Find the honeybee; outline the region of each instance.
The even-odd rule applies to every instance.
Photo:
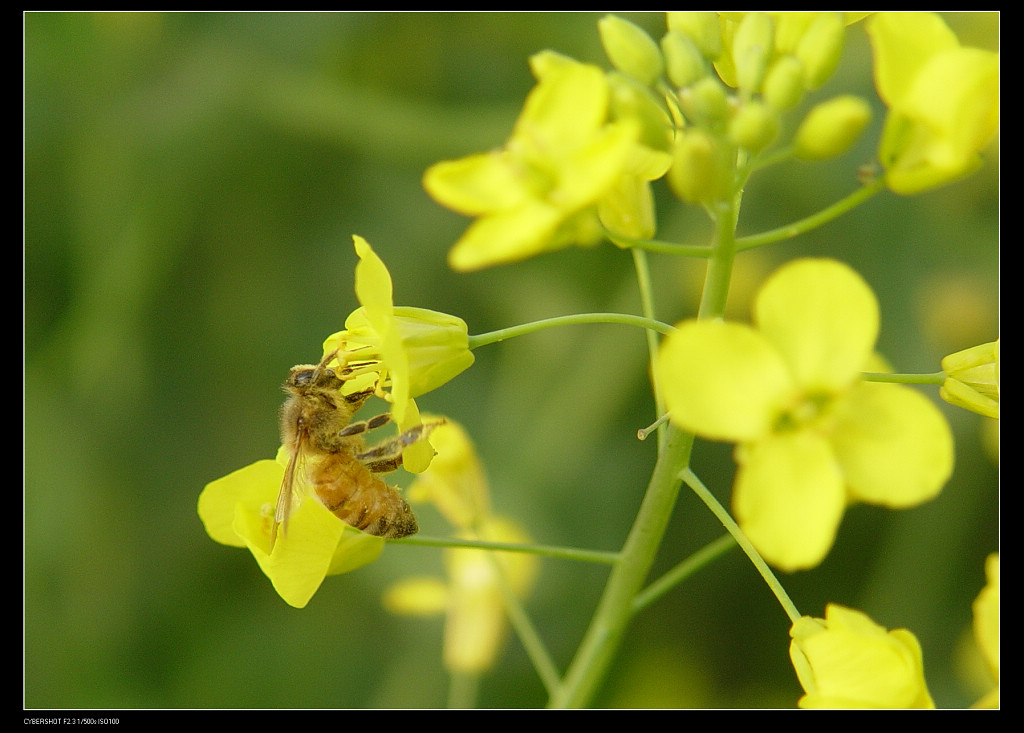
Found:
[[[344,522],[367,533],[387,538],[405,537],[418,531],[417,521],[406,500],[378,476],[401,467],[404,448],[426,437],[439,422],[422,424],[371,447],[365,446],[363,433],[390,423],[391,414],[382,414],[361,422],[352,422],[352,418],[376,388],[345,394],[342,387],[350,376],[350,369],[326,367],[337,353],[330,353],[317,365],[298,365],[292,368],[282,389],[290,395],[282,407],[280,418],[281,438],[290,455],[276,504],[271,540],[271,552],[279,532],[283,535],[300,486],[308,486],[324,506]]]

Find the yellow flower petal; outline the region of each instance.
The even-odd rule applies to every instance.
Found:
[[[207,485],[200,497],[198,511],[211,538],[224,544],[248,548],[281,597],[293,607],[304,607],[327,575],[348,572],[375,560],[382,550],[383,540],[350,528],[314,499],[300,501],[289,519],[287,536],[277,538],[273,553],[269,554],[273,507],[284,473],[284,466],[276,460],[261,460]]]
[[[424,576],[416,576],[402,579],[394,584],[387,590],[382,599],[385,609],[396,615],[417,616],[432,616],[444,613],[449,603],[449,594],[447,585],[440,578]]]
[[[714,440],[739,441],[751,440],[767,433],[791,396],[794,386],[788,370],[780,355],[759,333],[741,324],[709,320],[683,322],[662,343],[656,362],[658,377],[672,421],[685,429]]]
[[[877,301],[871,289],[853,269],[837,260],[804,258],[782,266],[766,281],[755,301],[754,315],[757,327],[766,338],[780,350],[800,385],[810,391],[839,392],[858,379],[873,350],[879,327],[879,314]]]
[[[959,42],[955,35],[936,13],[902,12],[883,12],[873,15],[866,23],[873,50],[875,83],[880,96],[889,107],[899,107],[907,97],[922,67],[937,53],[959,47]]]
[[[245,537],[250,550],[278,593],[288,604],[298,608],[304,607],[319,588],[327,574],[335,550],[347,526],[331,514],[317,501],[311,499],[302,502],[289,518],[287,535],[277,541],[272,554],[268,554],[269,536],[264,527],[266,518],[250,511],[240,512],[236,524],[236,531]]]
[[[970,48],[960,48],[938,54],[929,62],[916,79],[904,104],[899,108],[900,112],[935,131],[936,137],[930,153],[930,162],[938,168],[951,168],[961,167],[990,140],[998,125],[999,57],[993,52]]]
[[[257,507],[265,501],[272,501],[281,484],[285,469],[274,460],[260,460],[208,484],[199,497],[198,512],[208,534],[215,541],[229,546],[246,547],[245,540],[237,534],[234,528],[236,509],[240,502],[251,502]]]
[[[742,459],[734,487],[733,510],[741,528],[768,563],[787,571],[806,569],[819,564],[832,546],[846,503],[843,480],[826,440],[807,431],[800,431],[761,440],[742,449]]]
[[[430,464],[435,453],[433,448],[427,440],[419,440],[404,448],[402,455],[403,468],[410,473],[419,473],[427,469]],[[399,431],[404,432],[422,424],[418,408],[414,400],[408,399],[400,409],[393,409],[392,412],[398,424]],[[399,408],[397,404],[393,408]]]
[[[998,686],[1000,666],[999,637],[1000,639],[999,610],[1000,602],[999,553],[994,553],[988,556],[985,563],[986,585],[973,603],[974,620],[973,624],[975,638]]]
[[[449,522],[456,527],[467,530],[477,527],[490,513],[490,504],[484,469],[464,428],[454,421],[449,421],[433,430],[430,440],[436,452],[429,468],[417,476],[407,492],[411,501],[433,503]]]
[[[790,656],[806,694],[799,702],[801,708],[935,708],[924,679],[921,648],[915,636],[904,628],[888,631],[861,612],[834,604],[828,604],[825,619],[802,618],[793,624],[791,635]]]
[[[838,407],[836,427],[831,440],[853,499],[895,508],[915,506],[936,496],[951,474],[954,460],[953,438],[949,426],[937,407],[919,392],[901,385],[865,383],[858,386]]]
[[[525,202],[529,194],[528,183],[509,159],[509,154],[503,150],[473,155],[457,160],[440,162],[430,167],[425,173],[423,183],[426,190],[436,201],[457,212],[470,216],[477,216],[496,211],[513,209]]]
[[[997,131],[999,110],[999,55],[989,51],[963,47],[938,15],[931,13],[879,13],[867,24],[874,54],[876,87],[889,109],[877,155],[886,170],[886,184],[896,193],[910,195],[946,184],[970,173],[980,165],[979,151]]]
[[[556,207],[544,202],[532,199],[527,204],[512,210],[495,213],[477,219],[460,238],[449,252],[448,261],[451,267],[458,271],[467,272],[498,264],[504,264],[529,258],[544,251],[563,218],[563,213]]]
[[[390,326],[390,321],[393,308],[392,283],[389,272],[383,262],[372,249],[365,239],[357,235],[352,235],[359,261],[356,266],[355,287],[357,298],[366,310],[366,315],[371,324],[382,334],[386,333]]]
[[[581,63],[552,66],[528,95],[514,129],[512,144],[547,155],[560,150],[574,150],[604,123],[609,103],[609,91],[604,73],[599,67]]]
[[[606,125],[602,130],[593,134],[589,140],[568,156],[558,172],[557,186],[548,192],[547,199],[569,215],[596,203],[630,167],[630,155],[637,148],[636,143],[639,133],[639,125],[633,120],[624,120]]]

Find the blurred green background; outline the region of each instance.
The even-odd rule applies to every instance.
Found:
[[[354,307],[352,233],[364,235],[392,270],[397,302],[460,315],[474,334],[556,314],[639,310],[630,255],[609,245],[560,252],[467,276],[450,272],[443,257],[467,221],[433,204],[419,183],[428,164],[501,145],[532,82],[526,58],[547,47],[606,67],[593,14],[273,13],[25,14],[25,447],[24,518],[25,706],[47,708],[440,707],[446,703],[447,679],[440,662],[442,619],[392,618],[380,607],[381,592],[406,574],[442,572],[440,549],[390,546],[379,561],[350,575],[329,578],[305,610],[293,610],[276,595],[248,552],[212,543],[195,513],[205,483],[276,451],[279,387],[291,365],[318,359],[320,345]],[[655,444],[635,440],[635,431],[653,420],[642,333],[622,326],[583,326],[549,331],[482,349],[473,368],[419,402],[467,425],[488,468],[496,510],[519,520],[540,543],[612,550],[620,547],[653,465]],[[922,642],[929,685],[939,706],[966,706],[981,693],[963,678],[972,601],[984,583],[983,558],[999,546],[996,432],[982,418],[943,406],[957,437],[957,470],[940,498],[924,506],[897,513],[861,506],[847,512],[833,553],[819,569],[782,578],[800,610],[816,616],[830,600],[862,609],[883,625],[910,627]],[[899,371],[934,372],[942,355],[998,336],[998,148],[993,144],[980,174],[916,199],[884,195],[816,233],[739,258],[731,306],[743,318],[750,292],[775,264],[804,254],[829,255],[852,263],[875,288],[884,310],[880,349]],[[792,707],[801,692],[788,660],[788,620],[747,561],[734,550],[637,617],[596,706]],[[836,162],[783,165],[751,181],[739,234],[761,231],[810,214],[854,189],[856,167],[870,160],[883,115],[870,78],[870,50],[860,26],[852,28],[841,71],[811,101],[849,90],[869,98],[878,114],[862,145]],[[602,588],[606,568],[546,559],[527,607],[562,669],[570,661]],[[499,664],[479,685],[481,707],[541,707],[547,698],[518,641],[510,636]],[[684,491],[654,573],[662,572],[722,532],[700,501]],[[664,321],[691,315],[703,269],[700,262],[652,258]],[[702,243],[710,230],[702,214],[661,197],[659,238]],[[732,479],[728,446],[699,443],[693,466],[724,501]],[[997,49],[998,13],[946,15],[965,44]],[[623,14],[660,37],[665,23],[659,14]],[[438,513],[419,510],[423,534],[448,533]]]

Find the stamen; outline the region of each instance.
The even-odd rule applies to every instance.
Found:
[[[666,413],[660,417],[653,423],[645,428],[642,428],[637,431],[637,438],[642,441],[646,439],[649,434],[654,431],[664,423],[666,422],[670,413]]]

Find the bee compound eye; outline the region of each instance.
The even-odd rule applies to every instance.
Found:
[[[297,386],[306,386],[311,382],[314,375],[315,370],[311,369],[306,369],[295,373],[292,378],[292,382]]]

